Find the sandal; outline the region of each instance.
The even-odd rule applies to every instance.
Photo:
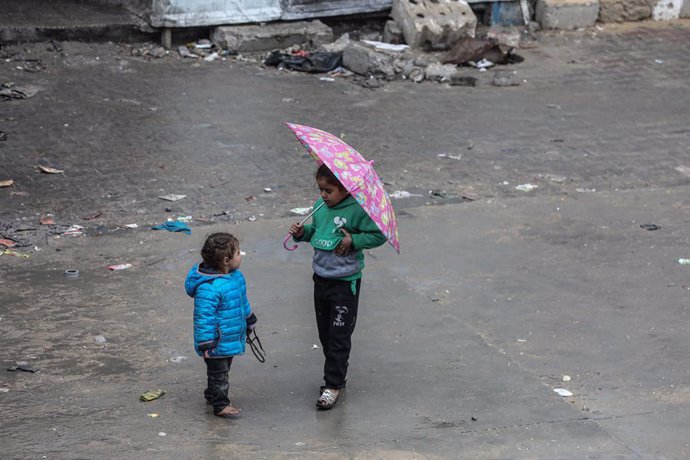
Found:
[[[327,388],[323,388],[321,394],[316,403],[317,408],[321,410],[327,410],[333,408],[337,402],[340,392],[338,389]]]
[[[220,411],[213,414],[219,417],[226,418],[230,418],[235,417],[240,415],[241,411],[241,409],[237,408],[234,407],[229,405],[224,408]]]

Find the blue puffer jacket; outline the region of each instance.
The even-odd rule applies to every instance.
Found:
[[[224,274],[207,269],[201,264],[197,264],[189,271],[185,283],[186,294],[194,298],[194,339],[196,352],[202,357],[205,350],[209,350],[209,357],[228,357],[244,353],[246,340],[247,320],[252,314],[250,305],[247,299],[245,278],[239,270]]]

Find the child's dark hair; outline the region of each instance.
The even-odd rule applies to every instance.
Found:
[[[214,233],[208,236],[204,245],[201,251],[201,255],[206,265],[218,269],[225,256],[232,258],[239,248],[239,241],[232,234],[218,232],[220,233]]]
[[[345,190],[342,184],[335,175],[328,167],[325,163],[319,166],[315,175],[316,180],[323,178],[330,184],[338,187],[343,190]]]

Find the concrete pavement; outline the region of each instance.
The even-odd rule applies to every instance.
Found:
[[[14,289],[4,294],[3,331],[3,365],[23,359],[42,369],[40,373],[4,373],[0,382],[8,391],[0,396],[7,417],[1,428],[7,459],[45,455],[49,458],[113,457],[128,458],[411,458],[685,458],[690,452],[687,442],[688,378],[687,270],[677,262],[678,255],[687,255],[688,225],[676,216],[686,207],[687,188],[515,199],[405,210],[400,217],[403,253],[384,247],[369,253],[346,399],[331,412],[316,412],[313,406],[320,382],[322,360],[312,316],[309,248],[288,254],[279,244],[290,219],[199,228],[191,235],[141,231],[118,237],[61,240],[54,251],[27,260],[3,258],[3,280]],[[246,254],[243,265],[268,360],[262,366],[249,354],[236,360],[231,371],[233,401],[245,410],[240,420],[230,421],[214,418],[203,401],[204,364],[190,349],[191,305],[181,286],[186,269],[194,262],[206,232],[226,229],[239,235]],[[150,404],[137,401],[140,392],[162,387],[168,394]],[[111,273],[104,269],[104,263],[134,263],[133,269]],[[81,278],[69,282],[62,277],[64,267],[79,267]],[[638,225],[652,220],[662,228],[651,233]],[[563,398],[552,391],[566,387],[574,396]],[[98,334],[107,338],[104,345],[93,341]]]

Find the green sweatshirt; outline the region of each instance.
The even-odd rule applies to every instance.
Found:
[[[314,213],[311,224],[304,225],[304,235],[296,241],[309,241],[314,248],[314,256],[312,264],[315,273],[325,278],[352,281],[361,278],[361,272],[365,265],[363,250],[378,247],[385,243],[386,238],[373,221],[351,195],[338,204],[332,207],[324,206]],[[334,251],[345,236],[339,229],[343,228],[351,234],[352,240],[351,252],[342,256],[336,255]],[[313,207],[317,207],[324,201],[320,198]]]

